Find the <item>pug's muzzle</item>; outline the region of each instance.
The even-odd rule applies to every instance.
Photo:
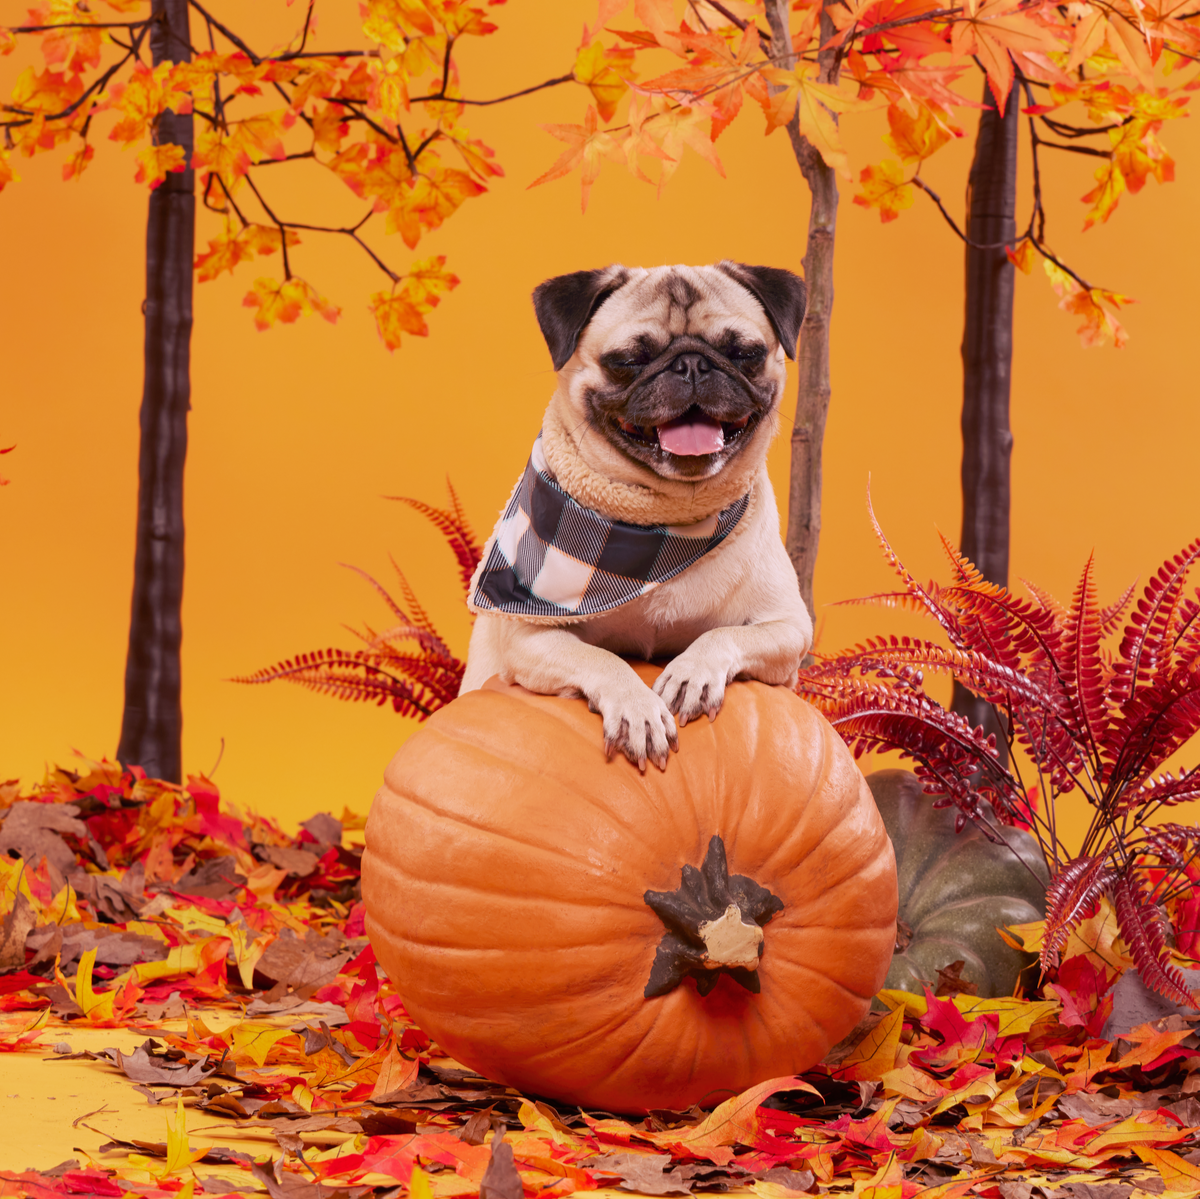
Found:
[[[592,389],[588,397],[596,425],[617,448],[661,474],[695,479],[716,473],[746,445],[774,403],[775,387],[771,380],[762,378],[767,351],[765,345],[734,342],[719,348],[696,336],[680,336],[663,349],[643,338],[634,345],[602,354],[599,361],[610,386]]]

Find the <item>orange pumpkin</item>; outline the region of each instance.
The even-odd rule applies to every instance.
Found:
[[[842,740],[813,708],[786,689],[751,682],[731,684],[718,718],[687,725],[665,773],[603,758],[600,721],[582,701],[537,695],[495,680],[436,713],[391,761],[367,823],[362,879],[368,935],[410,1013],[450,1056],[495,1081],[603,1111],[636,1111],[715,1103],[756,1083],[809,1068],[860,1021],[886,974],[895,942],[897,883],[892,847],[865,782]],[[659,670],[640,663],[635,669],[649,683]]]

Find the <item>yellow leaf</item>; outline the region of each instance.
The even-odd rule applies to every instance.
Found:
[[[297,1036],[289,1028],[281,1029],[273,1025],[243,1021],[226,1033],[230,1038],[230,1049],[235,1060],[248,1059],[261,1068],[264,1065],[271,1050],[277,1043],[287,1038]]]
[[[418,1166],[414,1164],[408,1187],[408,1199],[433,1199],[433,1193],[428,1175]]]
[[[763,69],[761,75],[780,89],[768,97],[764,107],[767,115],[768,133],[789,123],[793,116],[798,114],[800,133],[817,149],[825,163],[847,179],[851,178],[847,156],[841,144],[835,114],[861,109],[865,105],[854,96],[818,79],[818,66],[814,63],[800,62],[792,72],[774,68]]]
[[[1033,1001],[1004,997],[986,999],[969,995],[955,995],[952,1001],[968,1021],[992,1012],[998,1016],[998,1035],[1004,1037],[1027,1033],[1039,1021],[1050,1018],[1061,1007],[1057,1001]]]
[[[839,1064],[838,1073],[851,1079],[864,1081],[879,1080],[894,1069],[903,1026],[904,1012],[902,1008],[895,1008],[883,1017]]]
[[[1094,176],[1097,181],[1097,186],[1082,197],[1084,202],[1089,202],[1093,205],[1085,217],[1084,230],[1088,229],[1098,222],[1106,222],[1112,214],[1126,188],[1125,178],[1116,159],[1112,157],[1096,170]]]
[[[107,1022],[113,1018],[115,991],[110,991],[98,996],[92,988],[92,978],[97,952],[94,947],[81,956],[78,966],[76,980],[75,999],[89,1023]]]
[[[176,1173],[189,1167],[205,1155],[207,1151],[204,1147],[194,1150],[189,1149],[186,1125],[186,1118],[183,1100],[181,1096],[177,1100],[176,1116],[174,1121],[167,1117],[167,1151],[163,1169],[159,1177]]]
[[[572,70],[575,80],[590,90],[600,116],[606,122],[611,120],[622,97],[628,89],[626,79],[616,70],[618,66],[628,74],[632,69],[635,52],[631,49],[606,48],[601,42],[596,41],[580,49]]]
[[[74,887],[68,881],[60,890],[45,910],[43,922],[62,925],[75,923],[84,919],[78,908],[76,901],[77,897]]]
[[[878,208],[883,224],[896,219],[901,211],[912,206],[914,199],[914,187],[905,177],[903,168],[893,160],[888,159],[875,166],[867,165],[860,173],[861,191],[853,197],[855,204],[869,208]]]
[[[3,191],[4,187],[11,183],[20,182],[20,177],[13,169],[10,162],[10,152],[0,147],[0,191]]]
[[[858,1199],[901,1199],[902,1187],[904,1179],[902,1163],[898,1159],[896,1152],[892,1151],[873,1176],[867,1179],[859,1179],[854,1182],[854,1196]]]

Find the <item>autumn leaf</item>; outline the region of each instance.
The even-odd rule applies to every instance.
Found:
[[[168,1176],[186,1169],[206,1155],[207,1149],[203,1147],[193,1150],[189,1148],[187,1132],[186,1115],[182,1095],[177,1100],[175,1120],[167,1119],[167,1151],[162,1176]]]
[[[956,20],[952,28],[951,46],[954,57],[976,56],[985,69],[997,107],[1003,113],[1014,76],[1013,55],[1019,56],[1031,52],[1054,53],[1058,48],[1053,33],[1020,10],[1021,0],[985,0],[973,15],[965,15]]]
[[[303,279],[294,276],[281,284],[270,278],[258,278],[242,302],[244,306],[257,308],[254,318],[256,328],[262,331],[278,322],[293,323],[303,314],[318,313],[331,323],[335,323],[341,310],[320,295]]]
[[[1020,241],[1015,249],[1009,247],[1005,247],[1006,256],[1011,263],[1027,275],[1031,273],[1034,262],[1035,248],[1031,239],[1027,238]]]
[[[443,168],[437,161],[423,162],[422,173],[400,187],[390,204],[381,197],[376,200],[376,211],[386,211],[385,231],[389,233],[398,231],[409,249],[415,247],[424,231],[437,229],[465,200],[483,194],[487,189],[469,174],[456,168]]]
[[[29,10],[30,24],[60,26],[43,34],[41,40],[42,56],[47,66],[71,75],[77,75],[99,64],[103,44],[107,38],[106,31],[96,26],[96,19],[82,0],[48,0],[48,2]]]
[[[876,166],[865,166],[860,173],[861,191],[853,197],[854,203],[863,207],[879,209],[881,221],[885,223],[896,219],[901,211],[911,207],[914,201],[914,186],[906,179],[902,166],[889,158]]]
[[[319,109],[312,116],[313,147],[336,155],[340,150],[342,141],[349,132],[349,125],[345,122],[346,108],[335,103],[330,103]]]
[[[923,105],[917,105],[915,117],[899,105],[890,104],[887,111],[889,130],[883,139],[903,162],[912,161],[922,161],[930,157],[953,138],[962,136],[962,130],[955,127],[948,128],[934,116],[931,110]]]
[[[608,48],[598,41],[594,41],[580,49],[572,70],[575,80],[587,88],[591,92],[601,119],[607,122],[612,119],[620,100],[628,89],[626,78],[631,72],[635,52],[630,49]]]
[[[90,142],[85,142],[75,154],[70,156],[64,163],[62,169],[62,177],[64,182],[73,179],[78,180],[94,156],[95,148]]]
[[[620,150],[613,134],[599,129],[599,118],[595,108],[589,104],[582,125],[553,124],[540,126],[551,136],[568,144],[568,148],[546,172],[529,184],[530,188],[565,176],[577,167],[581,168],[582,182],[582,210],[586,212],[590,189],[598,176],[603,158],[621,160]]]
[[[11,164],[11,153],[0,146],[0,192],[9,184],[20,181],[20,177],[14,170]]]
[[[422,315],[436,307],[443,295],[459,285],[459,278],[444,270],[445,256],[438,256],[415,263],[407,275],[390,292],[382,291],[371,295],[370,310],[375,318],[379,336],[390,352],[400,347],[402,332],[418,336],[428,336],[428,328]]]
[[[863,102],[835,86],[819,82],[817,64],[802,61],[791,71],[774,68],[763,69],[762,75],[778,89],[764,103],[768,133],[787,125],[798,112],[800,132],[818,150],[825,163],[847,179],[851,177],[847,155],[841,143],[835,114],[850,112],[863,107]]]
[[[1158,1171],[1167,1190],[1171,1192],[1200,1192],[1200,1166],[1193,1163],[1168,1150],[1145,1145],[1135,1145],[1134,1148],[1139,1158]]]
[[[259,256],[266,256],[279,250],[282,242],[281,231],[277,227],[250,224],[236,231],[228,224],[224,233],[209,241],[209,249],[196,255],[194,264],[199,282],[210,281],[226,270],[232,272],[240,262]],[[290,228],[287,232],[287,246],[300,244],[299,234]]]
[[[156,189],[165,179],[168,172],[182,172],[186,167],[184,148],[179,145],[167,143],[148,146],[137,153],[138,167],[135,177],[135,182],[148,184],[151,190]]]
[[[76,977],[75,999],[89,1023],[106,1023],[112,1020],[116,994],[113,990],[102,994],[96,994],[91,986],[97,951],[94,947],[81,956]]]
[[[1115,348],[1123,348],[1128,340],[1128,335],[1114,313],[1107,310],[1103,305],[1115,308],[1135,302],[1131,298],[1099,288],[1086,289],[1047,257],[1042,263],[1053,288],[1062,297],[1059,307],[1084,319],[1077,331],[1084,347],[1101,346],[1111,337]]]
[[[163,108],[164,96],[163,81],[172,64],[164,63],[152,70],[139,61],[135,65],[128,79],[115,82],[109,86],[105,106],[120,114],[120,118],[109,133],[109,139],[128,145],[149,135],[152,126]]]
[[[904,1008],[898,1007],[888,1013],[874,1026],[839,1064],[839,1075],[855,1080],[878,1080],[894,1069],[904,1020]]]

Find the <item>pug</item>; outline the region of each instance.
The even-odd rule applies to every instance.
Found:
[[[476,618],[460,695],[478,688],[493,675],[541,694],[581,697],[601,716],[606,756],[621,752],[643,772],[648,761],[663,771],[678,743],[677,728],[703,715],[715,719],[730,680],[749,679],[791,687],[812,640],[812,623],[779,532],[779,517],[765,462],[805,308],[805,284],[788,270],[723,261],[709,266],[611,267],[554,277],[535,288],[532,303],[559,379],[528,465],[484,550],[468,596]],[[626,657],[671,659],[651,689],[641,681]]]

